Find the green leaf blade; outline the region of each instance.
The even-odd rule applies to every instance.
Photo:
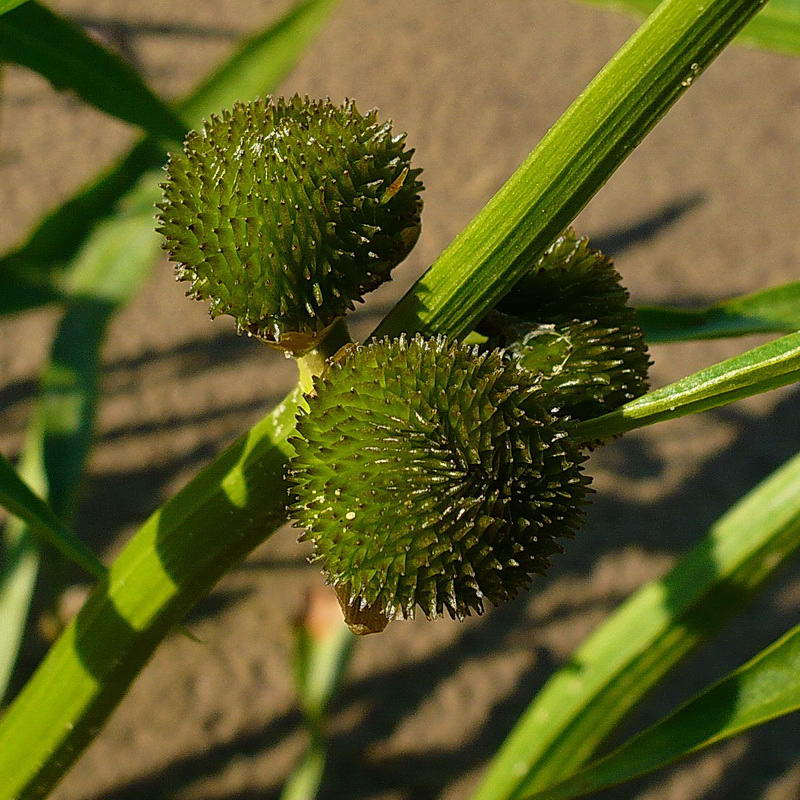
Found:
[[[38,497],[22,479],[7,460],[0,454],[0,504],[13,514],[26,522],[33,532],[55,547],[66,557],[96,577],[102,577],[105,573],[105,569],[90,549],[65,526],[46,503]]]
[[[571,432],[582,441],[600,440],[644,426],[709,409],[795,382],[800,380],[800,331],[778,339],[702,370],[673,383],[641,396],[611,413],[574,425]]]
[[[558,785],[540,792],[532,793],[524,785],[517,796],[529,800],[568,800],[586,795],[654,771],[700,750],[781,716],[800,711],[800,626],[797,626],[752,659],[662,720],[628,741],[606,757],[591,764],[584,770]]]
[[[796,0],[771,0],[765,7],[743,30],[737,37],[736,41],[748,45],[772,50],[790,55],[800,55],[800,2]],[[659,0],[583,0],[590,4],[630,12],[640,16],[649,14],[657,7]]]
[[[637,309],[639,320],[648,341],[652,343],[663,343],[767,333],[787,333],[800,329],[800,281],[798,281],[735,298],[697,309],[688,309],[644,306]]]
[[[493,760],[474,800],[504,800],[521,796],[523,786],[531,791],[545,788],[569,777],[593,754],[623,717],[667,672],[741,608],[764,582],[800,548],[800,455],[796,456],[747,494],[712,526],[707,535],[663,578],[643,586],[582,644],[565,667],[556,672],[532,701]]]
[[[601,71],[550,130],[528,158],[412,288],[378,328],[378,335],[396,336],[417,324],[424,334],[464,335],[513,287],[562,230],[566,228],[622,162],[760,6],[761,2],[745,1],[698,3],[688,0],[664,1]]]
[[[29,0],[0,0],[0,15],[4,14],[16,8]]]
[[[154,137],[180,141],[184,132],[183,124],[173,110],[150,90],[137,72],[120,58],[89,37],[80,27],[58,15],[36,0],[30,0],[0,18],[0,59],[30,68],[46,78],[58,89],[70,89],[88,103],[113,116],[142,128]]]

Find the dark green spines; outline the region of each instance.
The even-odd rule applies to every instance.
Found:
[[[420,232],[420,170],[409,167],[412,151],[405,148],[404,136],[393,136],[389,123],[380,123],[374,110],[363,116],[349,100],[343,106],[296,96],[290,99],[270,99],[238,104],[208,121],[200,132],[189,133],[182,152],[171,155],[158,219],[179,279],[191,281],[190,295],[210,301],[211,315],[231,314],[240,329],[298,352],[308,348],[330,324],[390,276],[390,272],[411,250]]]
[[[482,330],[490,335],[490,343],[503,346],[527,368],[539,373],[543,388],[563,412],[577,419],[587,419],[612,410],[646,391],[649,361],[646,346],[633,308],[628,305],[628,295],[611,260],[599,252],[590,250],[587,238],[579,238],[570,230],[556,240],[529,273],[483,322]]]
[[[532,574],[545,572],[551,555],[561,550],[557,540],[574,532],[582,516],[581,505],[588,488],[579,466],[582,458],[557,422],[538,400],[541,392],[530,375],[495,351],[479,354],[475,348],[417,337],[355,347],[318,380],[307,412],[300,415],[291,476],[295,487],[294,520],[314,546],[314,552],[328,578],[353,608],[377,607],[388,616],[409,616],[418,605],[429,618],[447,611],[456,618],[483,609],[483,597],[494,603],[505,601],[530,584]]]

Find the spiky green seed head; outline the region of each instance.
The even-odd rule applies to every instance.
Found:
[[[649,360],[646,345],[634,310],[628,303],[629,297],[611,260],[598,251],[590,250],[587,238],[577,238],[570,229],[556,241],[515,288],[483,322],[482,329],[489,334],[491,343],[502,346],[526,368],[538,374],[542,387],[562,413],[578,419],[587,419],[609,412],[646,391]]]
[[[417,606],[430,618],[447,612],[457,618],[483,610],[484,598],[496,604],[510,599],[548,568],[550,556],[562,550],[558,540],[573,534],[580,522],[588,484],[579,467],[583,459],[558,422],[541,403],[541,391],[532,376],[497,350],[486,352],[441,338],[427,339],[417,336],[354,347],[317,380],[307,408],[299,416],[290,476],[294,485],[293,520],[312,544],[328,581],[336,587],[348,617],[409,617]],[[369,632],[372,623],[362,623],[359,632]]]
[[[235,105],[187,136],[182,152],[169,156],[158,225],[180,280],[190,282],[189,296],[209,301],[212,318],[225,313],[235,317],[238,329],[299,354],[313,346],[336,319],[352,308],[368,292],[388,279],[391,271],[411,251],[419,235],[421,207],[419,169],[411,169],[412,150],[406,148],[404,135],[393,135],[390,123],[379,123],[376,110],[362,115],[351,100],[340,107],[328,101],[296,97],[269,99]]]

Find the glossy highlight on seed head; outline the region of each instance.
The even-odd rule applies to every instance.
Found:
[[[159,211],[159,228],[179,279],[190,282],[189,295],[209,302],[211,315],[231,314],[239,329],[298,355],[314,346],[331,325],[368,292],[390,278],[391,270],[412,250],[420,231],[421,197],[420,169],[411,167],[412,150],[406,148],[404,135],[394,135],[390,124],[380,122],[374,110],[362,115],[351,100],[342,105],[296,96],[237,104],[206,122],[201,131],[188,134],[182,151],[170,155]]]
[[[501,351],[486,352],[439,337],[431,340],[416,336],[354,347],[315,381],[314,391],[298,419],[290,477],[294,493],[291,514],[310,542],[328,580],[335,586],[349,619],[358,633],[381,629],[388,618],[412,616],[417,606],[430,618],[447,612],[456,619],[484,609],[484,599],[496,604],[510,599],[548,568],[550,556],[562,550],[558,540],[572,535],[580,523],[589,481],[580,471],[583,458],[558,421],[540,402],[541,391],[529,373],[504,357]]]

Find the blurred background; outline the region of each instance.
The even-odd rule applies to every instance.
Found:
[[[800,402],[792,388],[635,433],[597,453],[588,466],[597,490],[585,528],[530,593],[477,619],[401,622],[362,641],[331,711],[331,750],[322,799],[396,800],[466,799],[485,764],[544,679],[617,604],[643,582],[662,574],[734,500],[799,449]],[[375,105],[409,135],[426,185],[422,240],[391,282],[373,294],[352,323],[353,334],[362,338],[508,176],[585,84],[635,29],[634,20],[567,0],[344,0],[280,91],[355,98],[363,110]],[[636,303],[691,305],[797,279],[800,260],[798,155],[800,151],[800,60],[731,46],[675,107],[578,219],[576,228],[613,256]],[[307,590],[322,581],[288,528],[262,546],[194,611],[189,623],[202,645],[175,634],[162,645],[104,731],[54,796],[60,800],[251,800],[275,797],[305,743],[290,670],[291,625]],[[228,443],[258,419],[295,382],[293,364],[252,340],[238,338],[226,318],[210,322],[204,306],[188,301],[163,260],[134,301],[113,322],[106,345],[98,431],[75,527],[108,559],[151,512]],[[0,221],[0,245],[12,247],[44,211],[55,206],[134,140],[137,133],[21,69],[8,67],[4,74],[0,158],[4,206]],[[135,64],[157,91],[171,98],[183,94],[245,35],[286,10],[287,2],[232,0],[136,4],[122,0],[58,0],[52,4]],[[725,744],[688,763],[598,797],[658,800],[795,799],[800,796],[799,723],[795,715]],[[766,646],[796,621],[800,607],[800,570],[782,573],[741,618],[685,663],[619,732],[628,735]],[[57,314],[46,309],[0,319],[0,450],[18,455]],[[653,385],[660,385],[762,341],[747,339],[653,347]],[[26,642],[19,680],[29,673],[46,646],[41,635]]]

